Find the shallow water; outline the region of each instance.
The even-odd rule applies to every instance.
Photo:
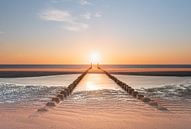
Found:
[[[145,95],[150,97],[156,100],[160,103],[166,107],[171,111],[173,111],[176,113],[191,113],[191,77],[168,77],[148,76],[150,77],[142,76],[132,76],[116,75],[117,78],[125,82],[134,88],[141,92]]]
[[[144,94],[156,100],[160,104],[168,109],[168,111],[162,111],[130,96],[104,74],[87,74],[69,97],[58,104],[53,108],[48,108],[47,112],[30,117],[30,121],[34,119],[44,123],[41,121],[48,121],[49,124],[53,123],[49,128],[69,128],[73,129],[80,128],[88,128],[97,129],[104,128],[112,129],[116,128],[123,129],[128,127],[132,129],[143,127],[140,125],[144,124],[143,128],[151,129],[154,128],[158,129],[162,128],[171,129],[189,129],[191,120],[190,118],[191,114],[190,87],[191,77],[161,77],[139,76],[115,75],[118,78]],[[72,82],[79,75],[58,75],[56,76],[38,77],[28,78],[6,79],[0,79],[1,84],[0,99],[0,114],[4,112],[16,111],[19,109],[26,110],[31,108],[35,111],[39,108],[44,106],[45,102],[49,101],[51,96],[55,96],[58,91]],[[61,125],[57,127],[55,123]]]
[[[28,103],[32,104],[41,105],[50,100],[50,97],[54,96],[59,90],[68,85],[80,75],[78,74],[73,74],[69,75],[62,75],[48,76],[36,77],[14,78],[0,78],[0,105],[7,104],[28,104]],[[167,107],[173,110],[178,111],[182,111],[182,110],[190,112],[191,108],[191,77],[169,77],[147,76],[141,76],[119,75],[114,75],[119,79],[125,82],[129,85],[145,95],[153,98]],[[87,74],[74,91],[70,99],[71,102],[76,101],[80,104],[85,102],[83,101],[88,101],[92,99],[96,100],[95,105],[97,102],[100,107],[99,100],[105,100],[109,99],[116,103],[121,101],[125,99],[126,103],[132,100],[136,102],[137,100],[132,98],[117,85],[104,74]]]
[[[67,75],[49,76],[35,77],[15,78],[0,78],[0,104],[4,104],[2,103],[9,104],[14,104],[16,103],[21,104],[25,104],[29,103],[31,104],[35,104],[43,102],[43,103],[48,101],[52,95],[53,97],[57,92],[59,90],[64,87],[66,87],[75,79],[80,75],[76,74],[73,74],[71,75]]]

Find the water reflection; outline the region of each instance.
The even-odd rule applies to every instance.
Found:
[[[91,81],[87,81],[86,86],[86,90],[88,91],[93,90],[97,90],[98,89],[96,84],[95,83]]]
[[[112,80],[108,79],[108,77],[106,75],[102,74],[87,74],[79,84],[76,88],[74,92],[77,91],[75,92],[80,91],[91,91],[98,90],[109,89],[118,90],[121,88],[114,83],[113,82]]]

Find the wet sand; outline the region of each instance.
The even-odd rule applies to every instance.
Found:
[[[127,111],[122,114],[116,112],[118,111],[113,112],[112,110],[107,111],[107,109],[103,110],[95,109],[92,111],[91,109],[85,108],[86,111],[83,111],[85,107],[79,107],[72,111],[68,109],[62,109],[65,107],[57,107],[52,109],[45,113],[38,113],[33,109],[28,108],[26,109],[16,109],[13,111],[6,111],[0,112],[1,117],[0,118],[0,128],[5,129],[67,129],[106,129],[190,129],[190,124],[191,120],[189,115],[179,115],[162,113],[158,113],[158,111],[152,110],[146,112],[142,112],[143,108],[135,111]],[[109,109],[113,107],[110,105]]]
[[[165,101],[160,102],[170,110],[166,111],[161,111],[148,105],[143,102],[132,97],[125,92],[121,89],[111,80],[103,74],[88,74],[80,83],[74,91],[73,94],[63,101],[52,108],[46,108],[49,110],[41,113],[36,110],[44,106],[44,104],[38,105],[29,104],[25,105],[19,104],[12,104],[8,105],[4,104],[0,104],[0,128],[5,129],[80,129],[145,129],[190,129],[191,124],[191,110],[185,110],[173,103]]]

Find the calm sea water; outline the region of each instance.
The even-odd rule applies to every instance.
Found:
[[[24,65],[20,64],[17,65],[13,64],[14,65],[8,64],[2,64],[1,63],[0,68],[85,68],[89,66],[90,65],[44,65],[42,64],[43,65],[36,64],[38,65],[31,64],[27,64],[29,65],[23,64]],[[191,65],[187,64],[178,65],[176,64],[167,65],[163,64],[165,65],[161,64],[158,64],[154,65],[100,65],[104,68],[108,67],[113,68],[191,68]]]
[[[24,105],[35,105],[39,107],[45,104],[51,97],[56,95],[56,94],[61,88],[66,87],[74,80],[80,75],[76,74],[70,74],[68,75],[61,75],[49,76],[35,77],[13,78],[0,78],[0,105],[7,105],[11,104]],[[117,75],[114,75],[118,78],[134,88],[145,95],[155,99],[170,110],[173,111],[187,111],[191,114],[191,77],[165,77],[143,76]],[[97,108],[105,106],[106,109],[107,105],[101,104],[112,100],[114,104],[123,103],[127,104],[130,102],[135,101],[135,104],[140,102],[131,97],[118,86],[104,74],[87,74],[84,79],[80,83],[74,91],[72,95],[67,99],[65,105],[69,104],[70,106],[77,103],[82,106],[84,103],[93,104]]]

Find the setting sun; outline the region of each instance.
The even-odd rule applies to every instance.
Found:
[[[100,54],[97,52],[93,52],[92,54],[91,52],[90,59],[90,60],[92,64],[96,64],[100,63]]]

